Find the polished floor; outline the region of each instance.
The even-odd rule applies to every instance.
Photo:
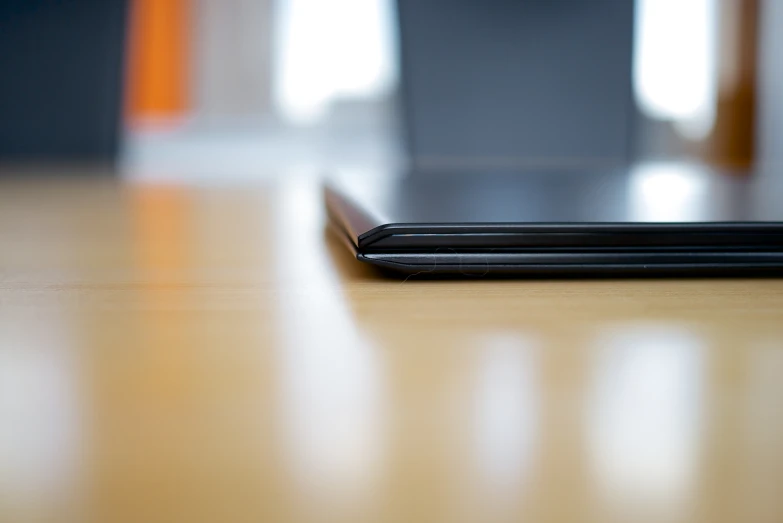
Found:
[[[80,176],[59,179],[6,177],[0,181],[0,522],[254,522],[571,521],[783,522],[783,279],[423,281],[384,278],[356,261],[324,232],[319,183],[307,176],[237,186],[134,183]]]

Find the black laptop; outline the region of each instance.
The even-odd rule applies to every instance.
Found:
[[[402,273],[479,276],[495,274],[527,276],[592,275],[660,275],[783,274],[783,179],[772,176],[731,176],[692,166],[659,164],[609,171],[472,173],[417,173],[392,179],[331,181],[325,187],[325,201],[331,225],[357,260]]]

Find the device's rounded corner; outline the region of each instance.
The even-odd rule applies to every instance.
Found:
[[[397,225],[392,223],[383,223],[385,224],[378,225],[359,235],[357,239],[358,240],[357,245],[360,249],[365,248],[382,239],[394,233],[393,230]]]

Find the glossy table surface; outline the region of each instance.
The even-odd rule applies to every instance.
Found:
[[[305,177],[236,186],[131,185],[108,179],[0,179],[0,522],[18,522],[501,521],[574,521],[783,522],[783,279],[629,280],[405,281],[384,278],[351,258],[325,231],[318,183]]]

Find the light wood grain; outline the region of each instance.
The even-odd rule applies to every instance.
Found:
[[[133,186],[104,179],[0,181],[0,522],[517,521],[783,521],[783,281],[774,279],[421,281],[387,279],[355,261],[325,233],[317,181],[303,178],[238,187]]]

